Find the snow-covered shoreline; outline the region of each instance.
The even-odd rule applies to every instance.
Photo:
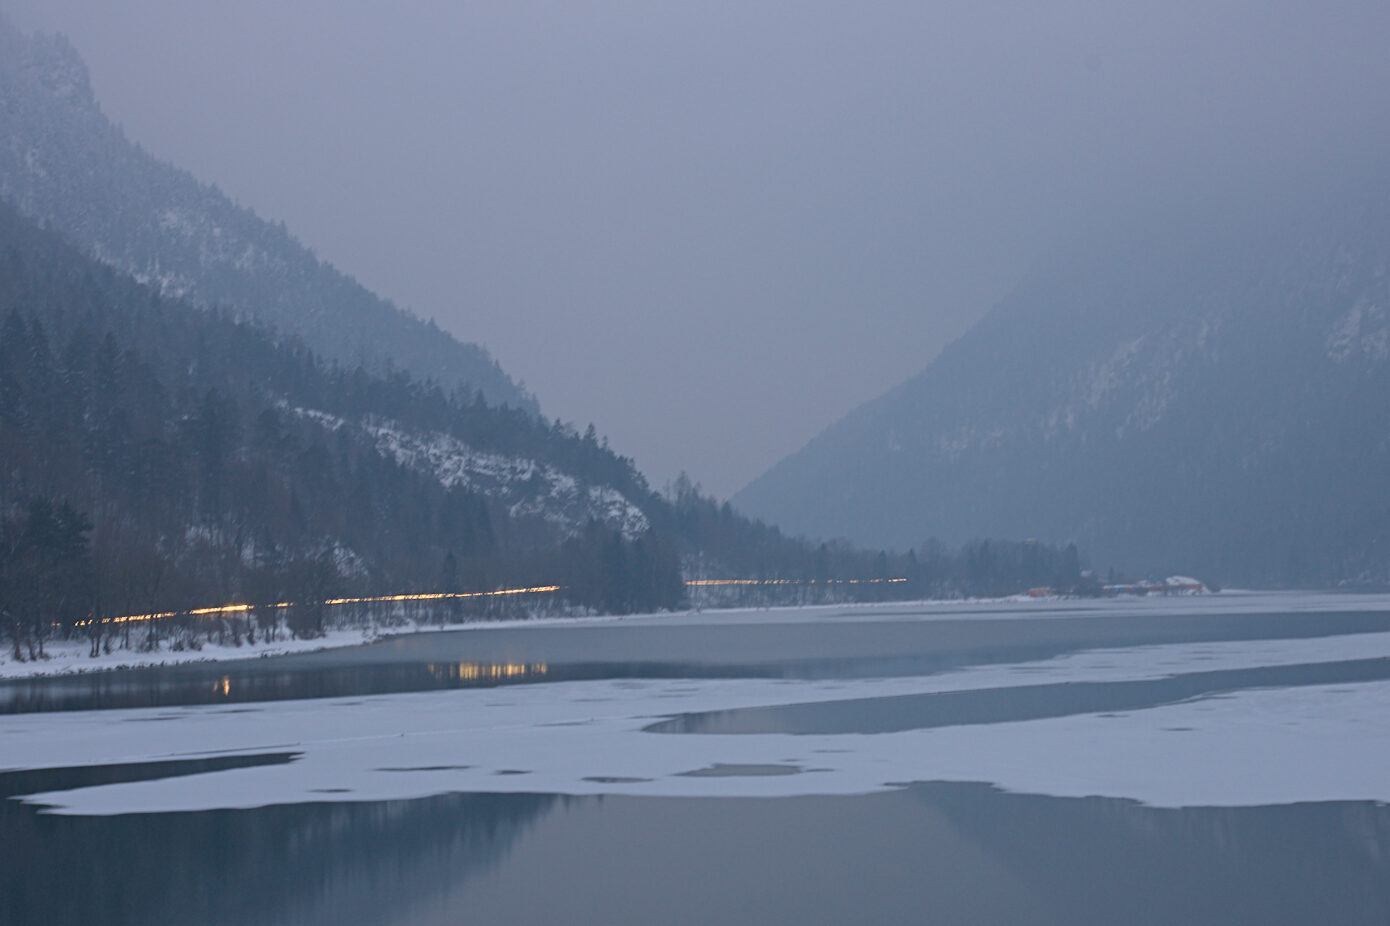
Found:
[[[285,639],[235,646],[206,643],[199,649],[173,650],[166,648],[145,652],[133,649],[119,649],[89,657],[90,643],[82,639],[48,641],[44,644],[47,658],[17,663],[9,651],[0,656],[0,680],[38,678],[188,664],[252,659],[356,646],[380,639],[374,631],[354,628],[328,631],[324,636],[312,639]]]
[[[155,650],[119,649],[93,657],[89,655],[91,645],[86,639],[54,640],[45,642],[45,659],[15,661],[9,649],[0,650],[0,681],[45,678],[180,665],[234,662],[357,647],[396,637],[426,633],[455,632],[523,627],[583,626],[664,617],[660,615],[637,615],[529,618],[502,620],[485,620],[449,624],[427,623],[332,629],[319,638],[293,639],[284,630],[274,641],[228,645],[205,642],[197,649],[172,650],[165,645]]]

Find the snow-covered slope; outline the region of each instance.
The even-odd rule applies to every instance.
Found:
[[[443,486],[465,488],[503,505],[512,519],[545,523],[565,537],[579,534],[591,519],[620,532],[631,541],[648,530],[650,522],[640,508],[617,490],[607,486],[585,485],[572,475],[532,459],[478,451],[450,434],[411,430],[398,423],[372,416],[354,423],[318,410],[295,408],[294,412],[334,432],[346,429],[368,437],[379,451],[406,467],[435,476]]]

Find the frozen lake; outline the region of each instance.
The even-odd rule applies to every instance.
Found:
[[[1019,602],[712,613],[418,634],[353,649],[263,660],[7,683],[0,687],[0,790],[4,791],[3,922],[426,923],[485,921],[812,923],[853,922],[1390,922],[1390,596],[1226,593],[1204,598],[1109,602]]]

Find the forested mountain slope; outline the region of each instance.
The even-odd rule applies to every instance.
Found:
[[[1188,204],[1107,228],[1058,253],[919,375],[842,419],[734,497],[742,509],[795,530],[902,548],[935,536],[954,543],[976,536],[1002,535],[1081,544],[1099,565],[1199,574],[1234,582],[1302,584],[1390,579],[1390,198],[1384,183],[1317,194],[1282,191],[1256,202]]]
[[[262,320],[285,332],[297,334],[317,353],[351,366],[362,363],[379,372],[389,362],[422,378],[482,391],[489,404],[506,404],[535,412],[535,401],[510,379],[482,347],[460,341],[377,296],[317,257],[282,226],[271,224],[185,172],[156,159],[126,138],[99,110],[83,60],[62,36],[22,35],[0,13],[0,196],[96,257],[171,296]]]
[[[1038,584],[1075,585],[1080,579],[1078,551],[998,543],[955,553],[937,548],[898,555],[799,541],[707,498],[683,479],[666,496],[652,492],[634,466],[597,437],[516,408],[492,406],[462,389],[451,393],[400,372],[389,377],[322,361],[298,340],[261,325],[171,299],[78,251],[0,201],[0,619],[16,649],[36,643],[50,623],[239,602],[321,601],[329,597],[557,585],[556,606],[611,612],[658,609],[686,604],[685,579],[740,579],[700,601],[760,603],[1010,592]]]
[[[608,609],[673,605],[683,596],[675,550],[648,529],[651,494],[629,460],[615,455],[596,439],[519,409],[486,405],[472,392],[449,393],[400,372],[388,378],[323,362],[292,336],[170,299],[85,256],[0,202],[0,548],[34,535],[36,519],[61,533],[81,519],[89,523],[92,575],[102,579],[108,607],[174,609],[266,593],[291,576],[313,574],[324,589],[361,594],[456,587],[484,589],[537,579],[567,583],[577,603]],[[584,583],[607,581],[601,553],[625,568],[611,589],[597,591]],[[9,591],[65,582],[11,581]]]

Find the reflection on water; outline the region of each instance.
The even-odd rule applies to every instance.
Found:
[[[940,783],[912,788],[910,793],[1008,871],[1015,884],[1039,906],[1018,922],[1058,924],[1068,922],[1151,924],[1390,924],[1390,807],[1364,802],[1324,802],[1273,807],[1153,809],[1118,799],[1060,799],[1001,793],[986,785]]]
[[[90,818],[45,815],[10,800],[0,804],[0,923],[103,924],[359,924],[529,923],[814,924],[874,923],[1151,924],[1390,923],[1390,808],[1364,803],[1331,803],[1259,808],[1159,810],[1111,799],[1069,799],[1003,794],[983,785],[925,784],[870,796],[765,799],[563,798],[539,795],[461,795],[370,804],[316,804],[231,811]]]
[[[341,697],[552,682],[625,679],[852,678],[929,674],[962,664],[962,660],[934,656],[908,659],[814,660],[726,665],[679,662],[583,662],[579,663],[440,661],[389,663],[294,663],[265,660],[216,666],[188,665],[0,682],[0,714],[57,711],[163,707]],[[1057,654],[1055,649],[1029,648],[1000,653],[997,661],[1029,660]]]
[[[698,667],[606,664],[598,663],[557,667],[541,662],[434,662],[391,664],[308,665],[278,670],[271,659],[219,666],[191,665],[0,682],[0,714],[51,711],[161,707],[353,696],[558,681],[638,677],[681,677],[705,675]],[[715,670],[715,677],[755,674],[752,671]]]
[[[442,664],[430,663],[425,667],[436,679],[454,681],[488,681],[515,680],[530,677],[535,678],[545,676],[549,667],[544,663],[514,663],[490,664],[471,662]]]
[[[231,811],[82,818],[51,815],[9,799],[0,805],[0,924],[90,924],[347,924],[387,922],[401,909],[456,887],[475,873],[497,863],[527,826],[563,798],[533,795],[450,795],[422,800],[356,804],[322,803]],[[29,779],[20,790],[38,791],[54,784]],[[0,788],[15,792],[17,783],[0,774]],[[142,769],[129,766],[118,769],[125,780]],[[168,774],[145,765],[146,778]]]
[[[457,663],[427,663],[423,667],[405,666],[362,668],[325,674],[318,687],[309,689],[318,693],[336,686],[340,695],[361,694],[379,687],[389,691],[412,690],[430,686],[424,680],[425,673],[436,682],[447,683],[436,687],[463,687],[454,683],[497,683],[510,681],[539,680],[548,674],[549,667],[544,663],[496,663],[461,662]],[[238,687],[238,700],[264,700],[269,697],[305,697],[298,692],[305,689],[294,676],[244,677]],[[212,683],[212,691],[217,700],[232,700],[232,679],[230,675],[223,675]],[[110,708],[110,697],[103,699],[102,708]],[[82,680],[74,680],[73,688],[82,689]]]

